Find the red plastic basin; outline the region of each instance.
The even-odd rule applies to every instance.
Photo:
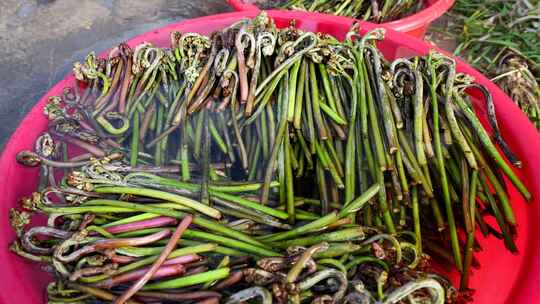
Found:
[[[419,38],[423,38],[427,30],[432,22],[440,17],[451,8],[455,0],[425,0],[426,6],[421,10],[416,13],[394,21],[380,24],[381,26],[411,35]],[[256,5],[248,3],[244,0],[226,0],[236,11],[258,11],[259,9]],[[337,16],[331,16],[338,22],[345,22],[341,19],[356,20],[352,18]]]
[[[533,194],[533,201],[529,204],[524,202],[510,185],[510,195],[519,225],[517,245],[521,254],[512,256],[503,246],[503,242],[492,237],[486,239],[480,238],[483,251],[476,255],[482,266],[472,274],[471,285],[476,289],[475,303],[487,304],[500,303],[537,303],[540,298],[540,289],[536,286],[540,277],[540,246],[538,239],[540,228],[540,136],[525,116],[500,89],[472,68],[458,60],[457,71],[467,73],[475,77],[478,83],[485,85],[493,94],[499,122],[503,135],[523,163],[523,168],[519,173]],[[8,210],[15,205],[21,196],[28,195],[37,187],[38,169],[24,167],[16,163],[15,154],[22,149],[32,149],[34,141],[48,125],[42,110],[49,96],[60,94],[64,87],[72,85],[74,80],[73,76],[69,75],[50,90],[26,116],[7,144],[0,158],[0,215],[0,272],[2,279],[0,293],[0,303],[13,303],[30,304],[45,303],[45,286],[50,278],[40,270],[39,265],[27,261],[9,252],[9,243],[16,238],[8,222]],[[128,41],[132,46],[147,40],[161,46],[169,45],[169,33],[174,30],[185,32],[197,32],[205,34],[224,27],[244,17],[253,17],[257,15],[256,11],[209,16],[173,24],[145,34]],[[343,39],[350,26],[350,20],[338,19],[320,14],[310,14],[298,12],[269,11],[269,15],[274,18],[278,26],[283,27],[288,25],[289,21],[295,19],[300,28],[312,31],[324,32]],[[427,54],[432,47],[421,40],[393,31],[388,31],[385,40],[378,45],[388,59],[406,56]],[[377,25],[362,23],[362,32],[374,29]],[[484,104],[478,101],[477,111],[480,115],[484,115]]]

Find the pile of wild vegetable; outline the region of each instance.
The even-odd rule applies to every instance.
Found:
[[[44,111],[50,120],[49,129],[36,141],[35,150],[18,153],[19,163],[40,168],[40,188],[9,214],[18,237],[11,247],[15,253],[44,265],[58,279],[47,288],[50,302],[91,302],[96,300],[123,303],[186,301],[240,303],[259,296],[263,303],[395,303],[401,300],[439,303],[459,301],[469,294],[456,292],[446,280],[430,272],[427,253],[462,272],[461,289],[466,293],[469,271],[476,262],[472,253],[479,248],[474,236],[475,229],[503,238],[506,246],[514,252],[513,231],[515,220],[503,178],[507,178],[527,200],[531,196],[497,149],[497,143],[514,165],[520,165],[498,133],[493,105],[488,105],[494,140],[480,123],[464,90],[476,86],[468,76],[456,73],[454,61],[439,54],[387,62],[374,44],[385,35],[379,28],[360,36],[354,27],[342,43],[327,35],[305,32],[292,27],[279,29],[263,14],[252,20],[242,20],[208,37],[192,33],[171,33],[171,49],[144,43],[131,48],[125,43],[112,50],[106,60],[90,54],[84,63],[76,63],[74,71],[79,83],[51,99]],[[47,225],[28,228],[33,215],[47,215]],[[498,228],[484,222],[484,215],[495,216]]]
[[[538,82],[540,78],[540,2],[525,0],[497,0],[493,1],[473,0],[457,0],[453,8],[448,14],[450,18],[449,27],[445,27],[442,32],[451,36],[459,41],[454,54],[461,56],[468,62],[493,79],[514,101],[528,116],[540,131],[540,86]]]
[[[260,0],[254,2],[267,9],[274,8],[289,9],[325,13],[340,16],[344,16],[368,21],[376,23],[390,22],[410,15],[420,10],[424,6],[424,1],[406,0]],[[243,0],[249,2],[249,0]]]

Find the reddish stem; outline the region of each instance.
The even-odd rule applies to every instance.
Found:
[[[245,59],[243,51],[243,49],[239,49],[237,53],[238,63],[238,71],[240,90],[240,102],[244,104],[247,100],[249,92],[248,82],[247,67],[245,63]]]
[[[150,269],[150,267],[147,267],[118,275],[108,279],[100,282],[95,285],[96,287],[109,289],[120,284],[137,280],[143,277]],[[150,279],[157,279],[170,276],[181,276],[185,271],[185,267],[181,264],[174,264],[176,265],[162,266],[152,275]]]
[[[212,297],[210,298],[209,298],[196,302],[196,304],[219,304],[219,298],[217,297]]]
[[[156,104],[152,103],[150,106],[149,110],[144,114],[140,130],[139,139],[144,142],[144,139],[148,130],[153,116],[156,110]]]
[[[123,46],[120,46],[127,51],[123,53],[127,58],[126,68],[124,74],[123,80],[120,91],[119,103],[118,105],[119,113],[124,113],[126,108],[126,100],[129,87],[132,82],[133,76],[132,69],[133,57],[131,51],[127,45]]]
[[[80,126],[84,129],[88,131],[95,132],[95,130],[90,124],[83,120],[79,120],[78,122]]]
[[[118,104],[119,100],[120,90],[117,90],[112,97],[112,101],[101,111],[102,114],[110,112],[114,110],[114,109]]]
[[[181,221],[162,252],[158,258],[154,263],[150,269],[141,277],[127,290],[118,298],[116,299],[115,304],[123,304],[128,300],[150,280],[158,270],[176,246],[178,241],[184,232],[192,222],[192,216],[188,215]]]
[[[83,153],[85,154],[78,155],[71,158],[67,161],[71,162],[86,161],[93,157],[94,156],[90,153]]]
[[[199,261],[201,260],[201,257],[199,255],[195,254],[191,254],[189,255],[181,256],[171,259],[166,260],[163,264],[163,265],[167,265],[182,264],[187,264]]]
[[[114,148],[115,148],[119,149],[123,147],[118,143],[112,139],[110,138],[108,138],[104,140],[106,144],[107,143],[110,146]]]
[[[117,265],[115,264],[109,264],[104,266],[90,267],[84,268],[77,270],[70,275],[69,280],[72,281],[76,281],[80,278],[86,276],[104,273],[106,273],[116,269]]]
[[[102,240],[98,241],[93,244],[85,246],[77,250],[66,256],[61,255],[64,252],[58,249],[55,253],[55,257],[62,262],[71,262],[76,260],[80,257],[87,254],[97,251],[105,249],[111,249],[123,247],[136,246],[140,246],[150,244],[155,242],[170,235],[170,230],[163,230],[158,232],[144,237],[134,238],[114,239]]]
[[[192,275],[200,273],[205,272],[208,270],[208,267],[204,266],[197,266],[197,267],[189,269],[186,271],[185,275]]]
[[[161,216],[155,218],[123,224],[112,226],[105,228],[106,231],[113,234],[117,234],[126,232],[135,231],[143,229],[152,228],[162,227],[175,224],[177,219],[169,217]]]
[[[67,142],[75,145],[86,150],[87,151],[91,153],[97,157],[103,157],[105,156],[105,152],[100,148],[96,146],[79,139],[69,136],[65,135],[64,138]]]
[[[181,301],[196,300],[210,298],[219,298],[222,296],[218,292],[208,291],[196,291],[192,292],[179,293],[151,292],[137,292],[137,296],[166,300],[175,301]]]
[[[111,97],[116,92],[120,78],[121,73],[122,74],[124,66],[124,62],[123,61],[119,61],[114,72],[113,77],[109,90],[106,95],[102,98],[95,101],[95,108],[98,109],[102,108],[107,105]],[[99,111],[102,112],[103,114],[103,111]]]
[[[241,271],[236,271],[231,274],[225,279],[220,282],[213,287],[212,286],[212,290],[222,290],[231,286],[239,282],[243,277],[243,272]]]
[[[128,256],[117,255],[114,249],[110,249],[112,250],[106,250],[104,254],[111,260],[111,262],[118,264],[126,264],[131,263],[137,260],[137,258]]]

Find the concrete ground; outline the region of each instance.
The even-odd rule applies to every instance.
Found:
[[[49,88],[70,72],[73,62],[83,59],[86,54],[93,50],[98,52],[151,29],[173,22],[189,18],[229,11],[225,0],[0,0],[0,150],[23,117]]]

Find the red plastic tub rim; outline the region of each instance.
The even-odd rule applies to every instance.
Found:
[[[536,287],[540,276],[540,246],[538,239],[540,228],[540,169],[540,135],[526,117],[517,107],[498,87],[472,68],[457,59],[457,70],[475,77],[477,83],[486,86],[493,96],[499,122],[503,135],[516,154],[523,161],[523,169],[516,173],[523,177],[533,196],[533,200],[528,204],[521,199],[514,188],[510,186],[509,191],[519,226],[516,226],[519,238],[515,241],[521,254],[514,255],[505,250],[503,242],[492,237],[485,239],[479,236],[483,250],[476,255],[481,265],[480,269],[475,270],[471,278],[471,286],[476,290],[474,303],[482,304],[503,303],[537,303],[540,298],[540,288]],[[37,104],[24,119],[7,144],[0,158],[0,196],[3,200],[0,206],[0,248],[0,271],[3,279],[0,294],[0,303],[19,303],[28,304],[45,303],[45,285],[51,278],[40,270],[39,265],[27,261],[11,253],[8,248],[10,243],[15,237],[9,224],[8,215],[9,208],[14,207],[21,196],[30,194],[37,184],[38,168],[25,168],[15,162],[15,155],[22,149],[32,149],[35,140],[47,127],[47,122],[42,110],[49,96],[60,94],[64,87],[74,84],[74,77],[70,75],[53,87]],[[128,41],[131,46],[147,41],[163,46],[168,44],[170,32],[174,30],[207,34],[214,30],[222,28],[242,18],[257,16],[257,11],[223,14],[194,19],[170,25],[147,33]],[[269,16],[273,18],[280,27],[286,26],[294,19],[299,27],[307,30],[324,32],[343,39],[352,21],[319,14],[312,14],[299,12],[269,11]],[[425,55],[433,48],[425,42],[388,29],[385,39],[378,45],[385,56],[390,59],[399,56]],[[362,34],[378,26],[363,22],[361,24]],[[484,103],[476,101],[475,107],[480,115],[484,116]]]
[[[432,22],[440,17],[451,8],[455,1],[456,0],[423,0],[428,6],[412,15],[390,22],[380,24],[381,26],[412,35],[416,37],[423,38],[424,34],[426,33],[427,29]],[[256,5],[246,2],[246,0],[227,0],[230,5],[237,11],[259,11],[260,9]],[[348,17],[332,16],[336,18],[344,18],[353,19]]]

